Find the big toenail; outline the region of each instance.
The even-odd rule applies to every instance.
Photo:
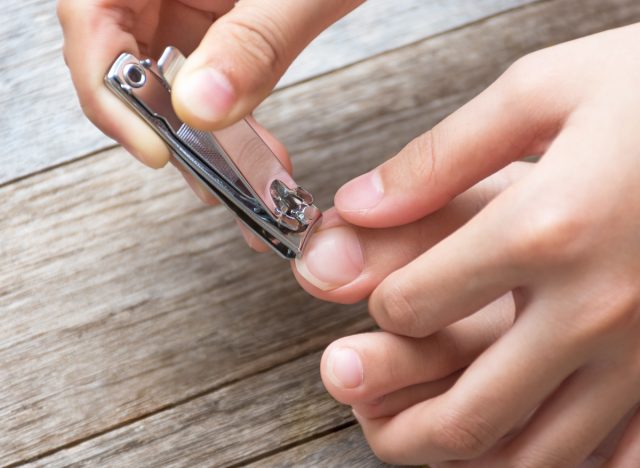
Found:
[[[352,389],[362,385],[364,378],[364,372],[361,360],[357,352],[351,348],[344,347],[340,347],[331,351],[328,361],[328,369],[333,381],[337,386],[348,389]]]

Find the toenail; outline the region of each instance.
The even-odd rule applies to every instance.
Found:
[[[328,361],[328,369],[332,381],[339,387],[347,389],[352,389],[362,385],[364,378],[364,372],[361,360],[357,352],[351,348],[343,347],[339,347],[331,351]]]

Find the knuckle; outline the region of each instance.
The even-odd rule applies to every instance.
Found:
[[[443,153],[441,146],[448,138],[441,138],[441,134],[444,130],[446,126],[438,125],[431,130],[415,138],[408,144],[404,148],[393,161],[393,176],[395,180],[404,181],[417,181],[421,186],[425,184],[447,187],[450,184],[438,184],[439,175],[448,172],[440,165],[446,163],[445,159],[438,156]],[[445,193],[444,196],[449,199],[453,198],[454,193]],[[382,166],[384,171],[386,166]]]
[[[372,305],[371,309],[376,320],[381,328],[390,331],[410,336],[416,336],[420,335],[420,315],[409,299],[406,291],[399,283],[392,283],[383,286],[377,290],[372,297]]]
[[[640,299],[635,288],[631,286],[625,287],[619,284],[614,288],[605,287],[600,293],[596,302],[590,304],[588,309],[582,315],[576,331],[578,341],[583,341],[587,344],[592,343],[595,339],[622,336],[626,335],[637,336],[640,329]]]
[[[283,35],[278,24],[274,21],[269,19],[268,15],[248,14],[234,16],[230,15],[225,22],[226,32],[230,40],[239,45],[246,55],[247,64],[257,64],[261,67],[265,67],[271,71],[280,70],[284,65],[284,50],[282,37]]]
[[[476,458],[486,452],[491,448],[495,441],[493,429],[484,421],[479,417],[460,412],[450,412],[446,416],[442,416],[438,422],[434,434],[435,439],[434,444],[446,453],[458,459],[471,459]]]
[[[434,148],[434,131],[432,130],[421,135],[413,139],[409,144],[405,153],[406,171],[409,175],[419,175],[421,179],[426,179],[427,182],[432,181],[436,176],[436,152]]]
[[[583,211],[557,203],[552,206],[547,205],[536,207],[514,223],[517,227],[514,232],[512,242],[515,256],[528,265],[544,264],[545,265],[563,263],[579,257],[583,249],[582,235],[589,224]]]
[[[507,100],[510,105],[519,105],[530,98],[539,94],[547,86],[547,76],[543,73],[548,67],[544,51],[537,51],[524,56],[513,63],[505,72],[499,80],[500,85],[504,91],[503,95]]]

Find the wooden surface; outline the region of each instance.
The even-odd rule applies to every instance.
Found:
[[[0,18],[2,38],[0,104],[14,114],[0,113],[2,144],[11,149],[0,161],[0,260],[0,422],[0,465],[216,466],[377,466],[348,410],[326,396],[318,375],[319,353],[332,339],[372,327],[364,305],[338,306],[311,299],[297,287],[285,263],[273,255],[258,256],[245,249],[226,210],[201,206],[172,169],[153,171],[145,169],[86,125],[69,97],[70,89],[62,67],[57,71],[59,83],[50,88],[36,87],[24,73],[40,60],[57,63],[60,43],[53,21],[51,1],[34,0],[8,5],[12,19]],[[342,183],[388,157],[496,78],[513,60],[527,52],[585,34],[640,20],[640,3],[634,0],[454,1],[432,2],[440,17],[419,36],[421,15],[405,15],[409,40],[398,39],[398,23],[390,22],[388,48],[380,37],[367,39],[372,46],[367,56],[348,55],[329,70],[310,68],[270,97],[257,116],[285,142],[293,156],[297,179],[318,196],[320,207],[329,207],[333,193]],[[472,2],[478,8],[446,23],[442,11],[455,12]],[[56,109],[65,119],[50,126],[41,112]],[[406,8],[424,8],[425,2],[406,2]],[[21,30],[31,31],[34,40],[25,40]],[[38,130],[32,139],[27,129],[31,125]],[[391,2],[380,1],[378,8],[390,8]],[[14,155],[20,146],[33,150]]]

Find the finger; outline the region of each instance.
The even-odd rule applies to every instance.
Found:
[[[355,403],[352,406],[354,411],[362,417],[369,419],[374,419],[393,416],[416,404],[435,397],[449,390],[454,384],[461,374],[461,370],[439,380],[427,382],[406,387],[369,402]]]
[[[640,410],[633,417],[626,430],[607,466],[611,468],[634,468],[640,466]]]
[[[138,17],[144,14],[151,2],[145,0],[110,2],[75,0],[63,0],[58,3],[58,13],[64,32],[64,53],[82,108],[89,119],[105,133],[120,143],[131,153],[144,163],[152,167],[161,167],[168,161],[169,152],[166,146],[144,122],[128,109],[104,85],[104,77],[110,66],[120,53],[124,51],[139,54],[138,46],[132,30]]]
[[[586,362],[589,347],[583,343],[575,344],[575,340],[567,339],[568,330],[549,329],[549,316],[539,320],[542,312],[557,312],[548,309],[548,305],[533,303],[523,314],[511,329],[470,365],[450,391],[412,407],[394,417],[371,420],[359,417],[366,437],[373,449],[384,461],[401,464],[436,463],[440,461],[474,459],[485,453],[538,406],[571,374]]]
[[[159,58],[167,46],[175,47],[187,56],[196,49],[211,24],[233,8],[235,0],[176,0],[162,2],[156,33],[151,44],[148,44],[149,50],[148,55],[155,58]]]
[[[490,203],[469,222],[402,268],[388,275],[373,292],[369,300],[369,310],[376,323],[386,331],[414,337],[426,336],[478,310],[499,297],[521,285],[524,280],[524,273],[512,266],[513,255],[506,239],[504,228],[506,204],[511,187]]]
[[[154,2],[147,0],[124,1],[85,0],[58,0],[58,12],[65,38],[64,53],[82,108],[90,120],[106,134],[120,143],[133,155],[150,167],[161,167],[169,160],[169,151],[167,147],[149,126],[130,110],[104,86],[104,75],[118,55],[126,51],[138,56],[157,57],[166,45],[175,45],[188,52],[194,48],[210,25],[215,15],[223,13],[230,7],[229,2],[223,2],[208,10],[198,10],[182,2]]]
[[[554,467],[577,466],[586,460],[589,456],[624,417],[636,403],[637,397],[640,387],[635,377],[628,371],[627,366],[614,365],[608,362],[591,365],[575,374],[553,395],[545,402],[522,432],[496,456],[501,463],[508,465],[521,464],[527,466],[537,466]]]
[[[173,101],[177,112],[184,121],[198,128],[211,130],[224,127],[238,120],[253,110],[268,94],[294,59],[312,39],[327,27],[360,4],[364,0],[309,0],[302,2],[295,0],[283,0],[276,2],[261,0],[245,0],[240,2],[227,14],[214,23],[195,52],[190,56],[177,78],[174,86]]]
[[[518,436],[521,431],[532,418],[528,417],[520,423],[507,435],[503,438],[490,450],[483,456],[472,460],[464,461],[455,461],[447,463],[437,464],[438,468],[444,468],[448,467],[457,468],[483,466],[518,466],[524,463],[521,459],[514,463],[497,456],[508,444]],[[584,462],[579,464],[579,468],[602,468],[612,457],[616,446],[620,441],[625,433],[631,419],[636,413],[636,408],[623,418],[610,433],[606,437],[598,447]],[[530,466],[548,466],[534,464]],[[629,465],[629,468],[637,466],[635,465]]]
[[[455,199],[443,209],[409,225],[386,229],[365,229],[348,225],[333,210],[325,213],[322,227],[310,240],[301,259],[296,260],[293,271],[301,285],[311,294],[324,300],[345,303],[356,302],[370,295],[377,285],[392,272],[402,267],[463,225],[500,192],[529,173],[533,165],[528,163],[514,163],[483,181]]]
[[[576,98],[570,93],[562,95],[541,92],[547,74],[553,74],[550,67],[545,65],[544,70],[536,69],[536,59],[528,58],[519,62],[481,94],[437,125],[434,129],[411,142],[396,156],[370,172],[349,182],[338,191],[335,198],[335,205],[342,217],[349,222],[364,227],[389,227],[414,221],[441,207],[458,194],[510,162],[531,154],[540,154],[560,128],[569,112],[575,105]]]
[[[510,294],[490,305],[486,309],[427,338],[413,339],[382,332],[368,333],[342,338],[331,344],[324,353],[321,363],[321,373],[325,386],[331,395],[339,401],[350,405],[373,401],[404,388],[417,384],[441,379],[466,366],[508,329],[514,317],[514,304]]]
[[[531,287],[550,282],[549,266],[560,268],[574,263],[585,255],[584,226],[604,219],[604,210],[592,205],[581,204],[582,200],[574,195],[602,189],[596,182],[603,176],[603,170],[609,171],[610,178],[619,176],[619,167],[603,168],[592,166],[594,177],[573,179],[575,183],[568,185],[567,179],[578,163],[584,165],[592,164],[596,158],[587,157],[590,153],[599,154],[592,141],[585,143],[584,130],[596,128],[584,114],[572,117],[572,121],[554,141],[535,170],[494,198],[480,213],[451,235],[403,268],[389,275],[374,291],[370,300],[370,311],[377,323],[385,330],[410,336],[425,336],[477,310],[503,294],[526,285]],[[615,209],[615,205],[603,203],[605,209]],[[609,194],[603,192],[603,199]]]

